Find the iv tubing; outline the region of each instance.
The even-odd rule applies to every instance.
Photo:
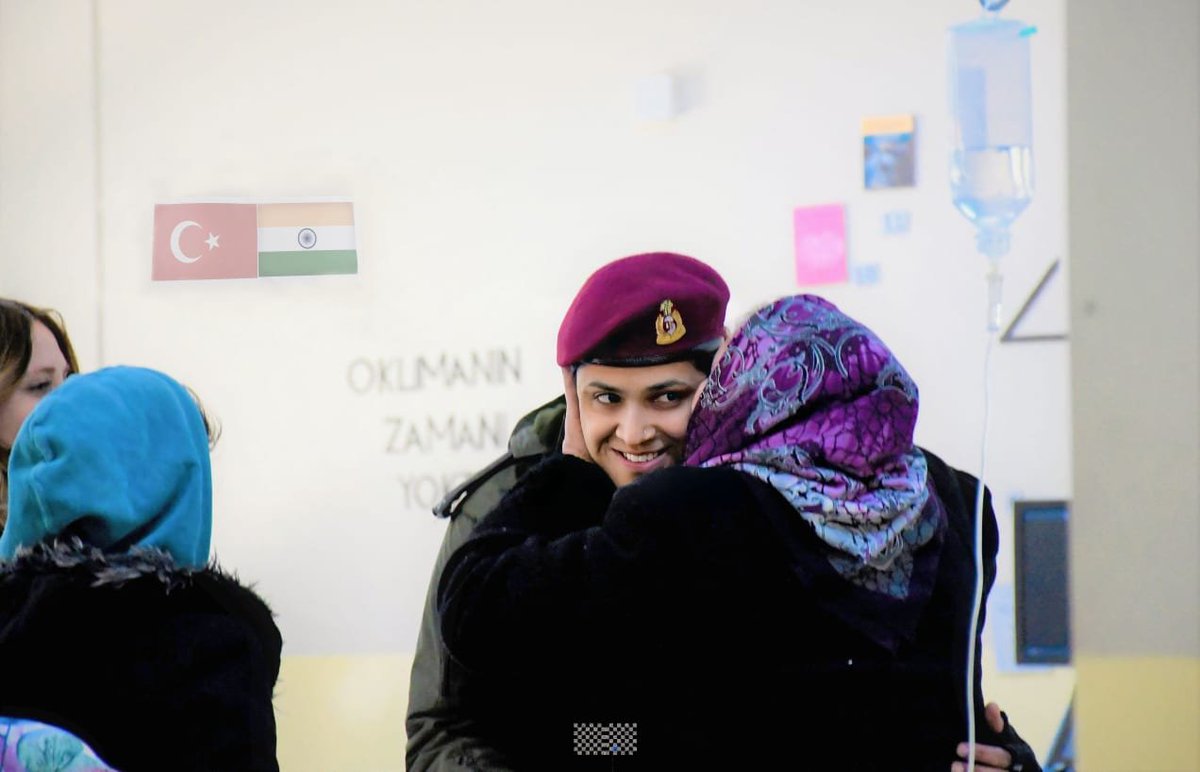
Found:
[[[974,772],[976,751],[976,719],[974,711],[975,697],[975,671],[978,622],[981,610],[983,590],[983,558],[982,535],[987,445],[989,426],[991,379],[991,356],[995,337],[1000,325],[1000,307],[1002,280],[997,260],[991,260],[988,275],[988,294],[987,339],[984,358],[983,423],[974,517],[974,554],[975,576],[972,609],[969,621],[966,678],[966,708],[968,724],[968,743],[967,772]]]

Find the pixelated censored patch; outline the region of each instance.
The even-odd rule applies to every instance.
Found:
[[[637,750],[637,723],[574,723],[573,728],[574,754],[584,756],[596,756],[633,755]]]

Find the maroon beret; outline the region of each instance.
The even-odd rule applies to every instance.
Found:
[[[560,367],[585,362],[632,366],[656,364],[681,359],[696,348],[715,347],[724,334],[723,324],[729,295],[728,286],[716,271],[701,261],[679,254],[659,252],[634,255],[606,264],[591,275],[577,294],[561,324],[557,341],[557,360]]]

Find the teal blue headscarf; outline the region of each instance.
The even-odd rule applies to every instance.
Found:
[[[0,541],[0,560],[12,559],[20,547],[29,547],[62,535],[78,536],[86,543],[106,551],[124,551],[136,546],[157,547],[171,554],[180,566],[197,567],[207,564],[211,535],[211,474],[207,433],[198,407],[187,390],[164,373],[142,368],[114,367],[72,377],[38,404],[19,430],[9,460],[9,520]]]

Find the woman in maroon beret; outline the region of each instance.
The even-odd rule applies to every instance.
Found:
[[[724,339],[724,318],[730,290],[716,271],[699,260],[674,253],[646,253],[610,263],[590,276],[565,314],[558,336],[557,361],[564,370],[565,392],[578,391],[578,399],[568,404],[585,415],[582,425],[580,454],[600,467],[619,488],[648,473],[681,462],[693,399],[707,378],[712,359]]]
[[[681,376],[691,364],[676,362],[661,404],[610,380],[623,376],[601,356],[587,355],[570,369],[565,453],[552,455],[526,475],[447,563],[439,591],[442,632],[453,661],[472,674],[458,697],[520,770],[606,768],[616,755],[625,769],[950,769],[966,731],[965,666],[971,605],[974,479],[912,445],[918,390],[877,336],[820,298],[796,295],[765,306],[734,334],[703,387]],[[977,741],[997,746],[979,748],[979,769],[1037,769],[1036,760],[1010,729],[986,714],[976,682]],[[663,420],[630,421],[622,414],[689,412],[693,391],[699,402],[682,441]],[[989,502],[985,522],[985,585],[994,579],[997,530]]]
[[[730,291],[715,269],[694,258],[670,252],[636,254],[607,263],[589,276],[569,307],[559,329],[557,359],[566,369],[572,395],[576,376],[589,388],[587,424],[595,464],[619,486],[644,474],[681,462],[692,397],[699,391],[724,334],[723,324]],[[434,567],[411,672],[407,721],[407,767],[413,772],[452,769],[520,770],[504,757],[505,740],[489,736],[473,703],[463,698],[487,687],[445,653],[435,595],[447,560],[466,541],[478,521],[491,511],[518,479],[547,455],[561,451],[565,400],[561,397],[525,416],[514,429],[507,454],[449,493],[434,513],[451,519]]]

